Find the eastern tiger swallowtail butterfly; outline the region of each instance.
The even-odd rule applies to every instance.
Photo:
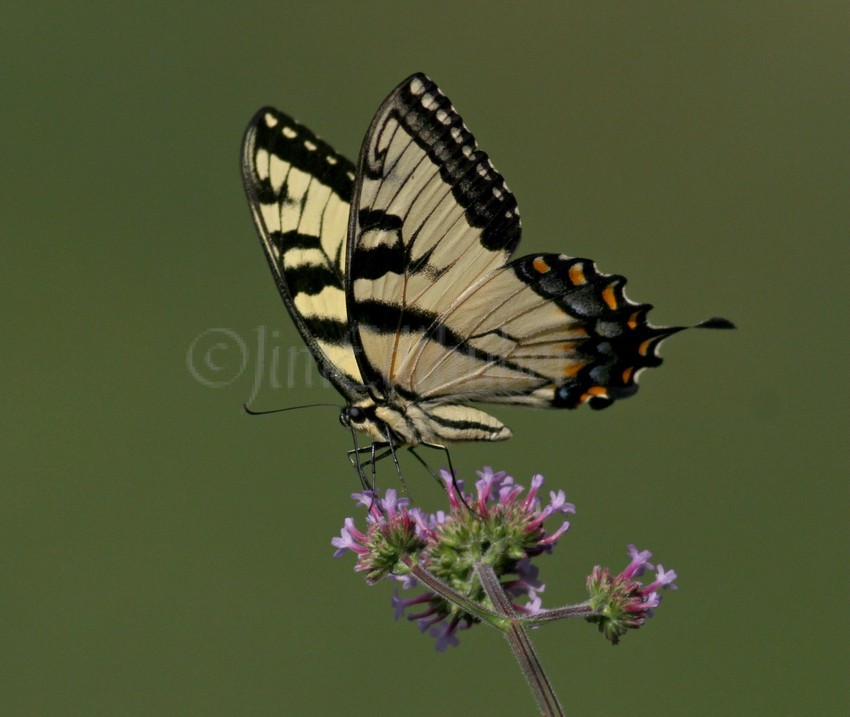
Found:
[[[257,111],[244,136],[242,162],[244,186],[261,242],[282,299],[323,373],[348,402],[340,417],[344,425],[363,432],[378,444],[415,446],[460,441],[501,441],[512,436],[508,427],[470,402],[507,403],[549,408],[605,407],[636,392],[639,371],[662,363],[657,351],[661,341],[684,327],[653,327],[646,318],[651,305],[634,303],[625,297],[623,276],[600,273],[591,260],[544,252],[512,259],[520,240],[520,219],[516,200],[447,97],[425,74],[414,74],[393,90],[374,114],[356,166],[292,118],[268,106]],[[699,327],[732,328],[725,319],[709,319]]]

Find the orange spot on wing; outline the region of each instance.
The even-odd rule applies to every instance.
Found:
[[[580,402],[584,403],[594,396],[602,396],[607,397],[606,389],[600,386],[595,386],[588,389],[580,398]]]
[[[609,284],[602,292],[602,297],[604,301],[610,309],[615,310],[617,306],[616,298],[614,292],[614,284]]]
[[[631,329],[635,329],[638,324],[638,320],[639,312],[634,312],[629,318],[627,322],[627,326]]]
[[[585,276],[579,264],[573,264],[568,271],[568,275],[571,282],[575,285],[583,284],[586,280]]]
[[[538,257],[533,260],[532,264],[535,270],[539,273],[543,274],[549,272],[551,268],[542,257]]]
[[[634,371],[634,367],[628,367],[623,371],[622,376],[622,380],[624,384],[627,384],[631,379]]]
[[[652,343],[652,339],[647,339],[640,344],[638,348],[638,353],[642,356],[646,356],[650,347]]]
[[[568,364],[564,367],[563,372],[564,377],[570,378],[574,378],[579,372],[583,368],[583,364],[578,362]]]

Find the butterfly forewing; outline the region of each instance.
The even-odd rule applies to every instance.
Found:
[[[351,345],[345,298],[345,253],[350,204],[354,185],[354,166],[309,130],[288,116],[271,108],[262,108],[248,126],[243,142],[243,180],[251,209],[265,253],[282,297],[324,374],[351,400],[362,394],[362,382]]]
[[[361,152],[355,206],[351,219],[351,238],[349,304],[356,317],[353,327],[356,341],[362,343],[361,371],[386,392],[391,391],[408,355],[443,311],[475,280],[505,263],[520,237],[520,224],[515,200],[446,97],[427,76],[417,74],[400,85],[384,102],[372,122]]]

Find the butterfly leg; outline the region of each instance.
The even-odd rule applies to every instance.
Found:
[[[364,450],[360,448],[354,448],[356,449],[349,450],[347,454],[350,462],[357,474],[361,484],[364,490],[368,490],[369,486],[359,459],[359,454]]]
[[[409,496],[410,494],[407,486],[399,463],[398,458],[392,438],[389,433],[389,429],[387,429],[387,444],[395,466],[404,494]]]
[[[374,467],[375,461],[385,456],[375,457],[375,444],[371,444],[370,446],[358,447],[348,451],[348,456],[351,463],[357,473],[364,490],[374,490],[375,482],[375,472]],[[364,465],[372,464],[372,479],[371,484],[364,471]],[[360,456],[368,453],[370,457],[367,461],[361,463]]]
[[[455,471],[452,464],[450,453],[447,447],[443,445],[425,442],[420,445],[426,446],[426,447],[443,451],[446,457],[448,469],[452,477],[453,483],[455,480]]]
[[[386,457],[392,455],[395,457],[394,449],[390,443],[376,442],[368,446],[356,448],[348,451],[349,460],[356,471],[364,489],[369,490],[375,490],[376,474],[376,463]],[[367,478],[363,468],[370,465],[372,469],[371,482]],[[369,458],[361,463],[360,456],[365,454],[369,454]],[[382,449],[387,449],[382,452],[378,451]]]
[[[466,499],[457,482],[455,471],[453,467],[449,450],[446,446],[439,444],[424,442],[420,444],[426,447],[443,451],[446,457],[449,472],[452,479],[452,485],[460,499],[467,508],[471,510],[470,506],[467,504]],[[443,483],[423,459],[410,446],[410,451],[443,488]]]
[[[371,468],[372,486],[376,486],[377,479],[376,476],[376,465],[378,460],[387,454],[382,454],[381,456],[377,456],[377,452],[378,444],[373,442],[370,447],[371,448],[370,455],[369,463],[371,464]]]
[[[425,469],[435,481],[442,486],[441,480],[439,476],[429,465],[416,451],[414,446],[408,446],[408,450]]]

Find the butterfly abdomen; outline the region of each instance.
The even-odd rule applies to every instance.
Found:
[[[403,414],[404,425],[403,429],[397,422],[394,428],[400,432],[406,429],[405,442],[412,445],[424,443],[433,443],[440,444],[464,441],[496,441],[507,440],[513,433],[497,419],[483,411],[466,405],[448,404],[424,406],[416,404],[409,404]],[[393,406],[376,412],[379,417],[398,420],[399,414]]]
[[[512,432],[493,416],[471,406],[454,404],[421,404],[396,397],[393,401],[377,404],[371,399],[365,399],[343,410],[342,423],[366,434],[375,442],[414,446],[425,443],[440,444],[463,441],[502,441],[511,437]]]

